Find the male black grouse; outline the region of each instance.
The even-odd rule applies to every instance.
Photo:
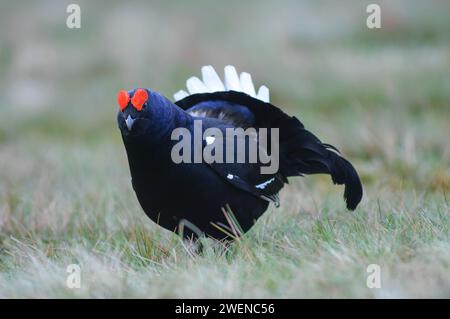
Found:
[[[286,114],[269,102],[269,89],[262,85],[256,93],[250,74],[243,72],[239,76],[233,66],[224,67],[224,84],[211,66],[203,66],[202,71],[203,81],[194,76],[187,80],[187,91],[179,91],[174,95],[175,103],[154,91],[142,88],[118,93],[119,110],[117,119],[127,153],[133,186],[140,204],[147,215],[156,223],[169,230],[182,233],[186,239],[206,235],[220,240],[247,232],[265,211],[270,202],[279,205],[278,193],[287,181],[287,177],[321,173],[330,174],[334,184],[345,184],[344,197],[348,209],[354,210],[362,198],[362,186],[356,170],[333,146],[323,143],[305,128],[299,120]],[[263,168],[269,166],[261,161],[237,160],[238,144],[226,144],[230,139],[226,132],[232,128],[255,129],[248,134],[231,136],[232,141],[243,140],[244,148],[248,155],[256,149],[251,150],[251,141],[259,139],[262,129],[266,129],[267,139],[276,144],[257,142],[257,148],[263,154],[277,153],[276,164],[278,168],[275,172],[263,172]],[[195,161],[195,152],[215,145],[210,154],[224,157],[222,161]],[[186,148],[180,149],[181,135],[172,133],[180,128],[193,134]],[[174,158],[176,148],[183,161]],[[225,158],[228,149],[232,151],[230,158]],[[215,134],[203,136],[209,130]],[[200,145],[196,140],[200,131]]]

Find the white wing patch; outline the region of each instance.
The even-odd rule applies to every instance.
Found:
[[[212,66],[208,65],[209,66],[203,66],[201,70],[202,74],[202,80],[194,76],[189,78],[186,82],[187,89],[189,93],[183,90],[181,90],[174,94],[174,100],[178,101],[190,95],[200,93],[207,93],[227,91],[231,90],[245,93],[264,102],[269,102],[270,100],[269,89],[263,85],[259,88],[257,94],[250,74],[246,72],[242,72],[239,77],[234,66],[229,65],[224,68],[224,83],[220,78]]]
[[[276,178],[272,178],[262,183],[255,186],[256,188],[261,189],[265,189],[267,185],[274,181],[275,179]]]
[[[216,138],[212,136],[208,136],[205,138],[207,145],[212,145],[210,144],[214,143],[215,139]]]

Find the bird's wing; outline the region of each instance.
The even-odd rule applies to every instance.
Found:
[[[258,161],[255,162],[238,160],[239,155],[237,149],[239,144],[244,145],[246,159],[249,159],[249,144],[255,141],[253,135],[238,134],[231,137],[225,133],[224,128],[222,128],[222,133],[220,139],[213,136],[207,136],[204,142],[204,148],[209,147],[212,153],[216,153],[220,149],[222,152],[221,160],[207,161],[208,166],[225,181],[238,188],[265,200],[274,202],[275,206],[279,207],[279,200],[278,193],[283,186],[288,181],[280,173],[266,174],[262,173],[261,168],[263,164]],[[226,160],[228,148],[230,145],[234,148],[232,155],[233,159],[231,162]],[[258,152],[265,152],[261,145],[253,144],[258,146]]]
[[[291,176],[322,173],[331,175],[332,181],[336,184],[345,184],[344,196],[348,209],[355,209],[362,197],[362,184],[356,171],[349,161],[343,158],[335,147],[321,142],[316,136],[304,128],[303,124],[295,117],[291,117],[275,106],[269,103],[269,90],[263,85],[256,94],[250,75],[244,72],[238,77],[234,67],[228,65],[225,69],[225,83],[222,82],[211,66],[202,67],[203,82],[194,77],[188,78],[187,85],[189,94],[185,91],[179,91],[174,95],[177,105],[187,112],[198,116],[219,118],[221,114],[228,114],[222,119],[233,126],[261,128],[274,128],[279,130],[280,169],[279,174],[284,178]]]
[[[273,202],[277,208],[280,204],[278,193],[284,184],[283,177],[278,174],[271,177],[267,177],[267,179],[258,184],[249,182],[249,181],[244,179],[236,173],[230,173],[235,170],[230,169],[229,165],[222,165],[215,163],[211,163],[213,164],[209,164],[213,170],[225,180],[229,183],[238,188],[245,191],[250,193],[264,200]]]
[[[189,114],[195,117],[208,118],[214,118],[222,121],[235,127],[239,127],[243,128],[252,127],[254,124],[255,119],[253,114],[247,107],[226,101],[227,100],[208,100],[198,103],[186,110]]]

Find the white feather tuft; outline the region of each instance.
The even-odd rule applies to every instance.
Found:
[[[177,92],[173,95],[175,101],[178,101],[190,95],[186,92],[187,91],[181,90]]]
[[[186,82],[188,93],[182,89],[173,95],[176,102],[192,94],[203,93],[207,93],[227,91],[231,90],[239,92],[243,92],[264,102],[269,102],[270,100],[269,89],[263,85],[259,88],[257,94],[250,74],[246,72],[242,72],[239,77],[234,65],[227,65],[224,69],[224,81],[223,83],[211,65],[203,66],[201,70],[203,81],[196,77],[190,77]]]
[[[263,85],[259,88],[257,96],[258,99],[263,101],[267,103],[270,101],[269,89],[265,86]]]
[[[224,73],[225,85],[227,90],[241,91],[241,87],[239,77],[236,70],[234,66],[230,65],[229,65],[224,68]]]
[[[240,80],[242,91],[253,97],[256,97],[256,93],[254,87],[251,76],[250,74],[246,72],[242,72],[240,76]]]
[[[210,92],[225,91],[225,88],[222,82],[213,67],[209,65],[210,66],[203,66],[201,70],[202,72],[202,76],[204,84],[207,86]]]
[[[188,90],[190,93],[190,94],[203,93],[209,92],[209,90],[201,80],[196,77],[191,77],[186,81],[186,85]]]

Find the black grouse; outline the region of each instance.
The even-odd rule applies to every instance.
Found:
[[[239,76],[233,66],[225,67],[224,83],[211,66],[203,66],[202,71],[202,80],[194,76],[187,80],[187,91],[179,91],[174,95],[175,103],[154,91],[142,88],[119,92],[118,97],[119,110],[117,118],[128,158],[133,188],[144,211],[154,222],[169,230],[181,233],[186,239],[205,235],[221,240],[240,235],[248,231],[266,210],[270,202],[279,205],[278,193],[291,176],[301,176],[305,174],[329,174],[334,184],[345,184],[344,197],[348,209],[354,210],[362,198],[362,186],[356,170],[333,146],[321,142],[316,136],[309,132],[297,118],[289,116],[269,102],[269,90],[262,85],[256,93],[250,74],[243,72]]]

